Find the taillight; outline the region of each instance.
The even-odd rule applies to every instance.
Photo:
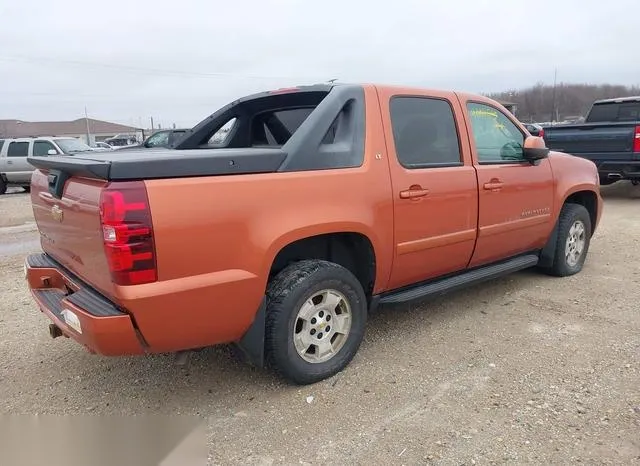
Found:
[[[640,126],[636,126],[635,128],[634,135],[633,152],[640,153]]]
[[[542,128],[540,128],[539,132],[538,137],[543,138],[544,138],[544,129]]]
[[[100,203],[100,215],[102,224],[104,248],[113,282],[119,285],[135,285],[157,281],[157,272],[152,221],[146,188],[143,181],[112,183],[102,191]]]

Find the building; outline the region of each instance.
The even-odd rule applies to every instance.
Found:
[[[0,138],[39,137],[43,136],[60,137],[65,136],[75,137],[90,145],[118,135],[126,134],[134,136],[137,141],[143,141],[143,130],[135,127],[87,118],[81,118],[73,121],[47,122],[31,122],[19,120],[0,120]]]

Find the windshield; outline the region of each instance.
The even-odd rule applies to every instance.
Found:
[[[77,139],[69,138],[71,139],[56,139],[55,141],[62,150],[66,153],[74,153],[88,151],[92,151],[92,148],[84,143]]]

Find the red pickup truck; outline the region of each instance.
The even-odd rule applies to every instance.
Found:
[[[479,95],[390,86],[333,84],[284,89],[243,97],[218,110],[192,129],[174,147],[150,151],[108,152],[66,157],[29,157],[36,169],[32,178],[31,200],[44,251],[26,258],[26,278],[37,305],[50,320],[50,335],[70,337],[97,354],[120,355],[186,351],[219,344],[236,344],[252,363],[271,366],[287,379],[300,385],[322,380],[345,368],[356,354],[363,337],[368,314],[379,305],[426,298],[533,266],[558,277],[580,272],[603,209],[596,166],[588,160],[550,151],[499,104]]]

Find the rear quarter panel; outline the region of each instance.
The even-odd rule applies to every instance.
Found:
[[[287,245],[299,239],[331,232],[357,232],[369,237],[376,254],[376,292],[385,286],[389,276],[393,250],[393,218],[390,180],[377,97],[371,88],[366,88],[366,108],[367,128],[364,163],[360,168],[146,181],[156,240],[159,282],[119,291],[123,304],[135,301],[135,308],[131,308],[146,340],[155,348],[171,349],[187,342],[192,347],[234,341],[240,338],[252,322],[265,292],[270,268],[278,252]]]

